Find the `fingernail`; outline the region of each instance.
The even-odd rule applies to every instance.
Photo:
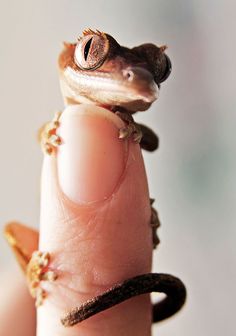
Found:
[[[35,230],[25,226],[19,223],[11,222],[6,225],[4,229],[4,235],[6,239],[14,254],[17,261],[24,273],[25,273],[29,261],[31,257],[32,251],[37,248],[38,242],[38,234]]]
[[[118,138],[119,136],[119,129],[124,126],[123,122],[115,115],[111,112],[103,108],[91,105],[74,105],[66,108],[61,117],[58,132],[62,140],[62,144],[59,147],[57,152],[58,178],[60,186],[65,195],[75,203],[93,202],[106,199],[112,195],[124,171],[126,162],[127,150],[127,142]]]

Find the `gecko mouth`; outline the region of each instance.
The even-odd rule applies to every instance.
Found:
[[[122,70],[117,73],[98,71],[94,73],[86,71],[82,73],[75,70],[69,67],[67,67],[63,74],[61,81],[63,96],[72,100],[76,103],[90,103],[105,106],[120,106],[132,112],[147,110],[153,102],[158,98],[159,89],[155,82],[151,73],[146,69],[139,67],[128,67]]]

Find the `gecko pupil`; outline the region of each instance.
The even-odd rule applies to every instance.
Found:
[[[84,48],[84,58],[86,62],[87,60],[91,44],[93,38],[90,38],[88,42],[86,44]]]

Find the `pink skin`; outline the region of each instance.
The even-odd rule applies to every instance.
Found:
[[[95,316],[71,328],[66,328],[61,325],[60,320],[64,313],[87,300],[101,293],[116,283],[136,275],[150,272],[152,257],[152,236],[150,224],[150,206],[146,174],[139,145],[129,140],[118,140],[118,130],[125,124],[110,111],[90,105],[68,106],[62,115],[59,133],[63,142],[55,155],[45,156],[42,175],[42,188],[39,250],[50,252],[53,257],[49,267],[58,273],[58,278],[54,283],[42,282],[42,286],[47,291],[48,296],[43,305],[38,309],[37,336],[96,336],[118,336],[122,335],[151,336],[151,307],[149,295],[143,295],[129,300]]]
[[[1,273],[1,281],[0,296],[1,300],[0,309],[0,335],[3,336],[35,336],[36,324],[36,313],[33,300],[29,293],[25,280],[20,270],[17,267],[11,274],[7,274]]]

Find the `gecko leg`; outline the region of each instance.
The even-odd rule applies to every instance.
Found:
[[[48,266],[50,262],[50,254],[46,252],[34,251],[36,252],[33,252],[32,256],[27,266],[26,272],[26,276],[28,283],[30,292],[32,296],[32,297],[36,299],[35,303],[36,307],[42,305],[44,298],[45,300],[46,295],[46,291],[40,287],[40,282],[43,281],[48,281],[52,282],[56,280],[57,279],[57,275],[54,271],[50,270],[49,270]]]
[[[152,233],[153,245],[153,249],[155,249],[160,242],[159,238],[157,234],[157,230],[160,226],[160,221],[158,215],[157,210],[152,206],[155,201],[155,200],[150,198],[151,211],[151,215],[150,224],[152,228]]]
[[[56,148],[62,143],[61,139],[56,133],[57,130],[60,124],[59,120],[61,115],[61,112],[57,112],[54,117],[52,121],[45,124],[39,131],[39,138],[43,152],[47,153],[47,154],[51,155]]]
[[[157,135],[148,127],[142,124],[137,124],[141,130],[142,134],[142,138],[140,142],[140,144],[141,148],[151,152],[155,151],[158,148],[159,144],[159,140]]]

